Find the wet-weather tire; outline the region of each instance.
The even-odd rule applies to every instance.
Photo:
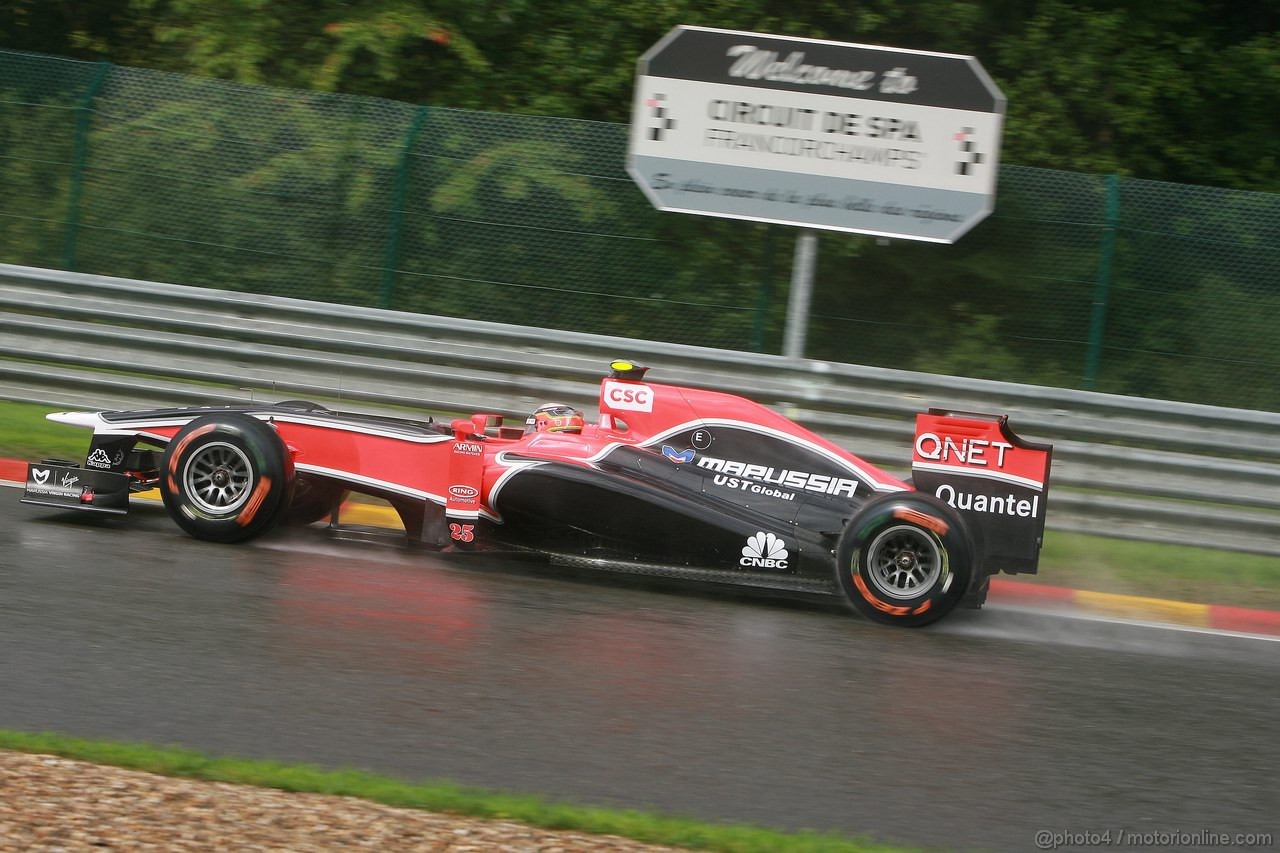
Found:
[[[841,537],[836,554],[836,579],[850,605],[860,614],[877,622],[907,627],[919,627],[939,620],[954,608],[968,592],[974,571],[974,546],[962,518],[951,507],[927,494],[900,493],[880,497],[867,504],[850,522]]]
[[[217,413],[197,418],[184,427],[168,444],[161,461],[161,493],[168,512],[181,529],[197,539],[225,543],[241,542],[265,533],[278,523],[290,507],[293,485],[293,462],[273,427],[250,416],[236,413]]]

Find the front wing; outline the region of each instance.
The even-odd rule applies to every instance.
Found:
[[[64,509],[120,515],[127,513],[131,481],[127,475],[111,471],[82,468],[71,463],[53,460],[43,463],[29,463],[24,492],[21,502]]]

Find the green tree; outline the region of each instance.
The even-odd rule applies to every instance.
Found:
[[[977,55],[1010,98],[997,213],[952,247],[823,234],[809,352],[818,358],[1065,385],[1080,381],[1098,279],[1111,282],[1100,389],[1275,407],[1266,376],[1278,363],[1262,332],[1275,324],[1276,196],[1237,190],[1279,190],[1280,0],[990,0],[968,3],[940,0],[786,3],[775,0],[663,0],[631,5],[595,0],[223,0],[108,0],[95,4],[0,0],[0,46],[149,66],[194,77],[116,70],[89,107],[82,102],[94,65],[8,54],[0,58],[0,244],[6,259],[56,266],[73,206],[79,213],[82,269],[372,305],[393,279],[397,308],[747,349],[763,334],[767,350],[779,349],[794,230],[653,211],[624,172],[625,126],[627,120],[636,58],[675,24],[682,23]],[[89,130],[82,198],[71,204],[76,119]],[[1111,186],[1123,187],[1119,222],[1108,219]],[[1223,189],[1179,187],[1161,181],[1209,183]],[[1109,184],[1104,173],[1134,177]]]
[[[131,8],[161,48],[159,61],[174,69],[237,81],[396,97],[407,73],[424,62],[456,67],[469,73],[482,72],[489,64],[475,43],[452,22],[410,0],[290,0],[226,0],[213,4],[199,0],[132,0]]]
[[[982,0],[869,0],[856,4],[824,0],[798,6],[778,0],[656,0],[628,5],[605,0],[431,0],[222,0],[107,0],[93,4],[0,0],[0,46],[73,55],[253,83],[359,94],[440,106],[618,121],[627,121],[636,58],[672,26],[682,23],[977,55],[1009,97],[1004,160],[1011,163],[1271,191],[1280,189],[1280,159],[1274,141],[1280,129],[1280,112],[1273,107],[1280,80],[1280,0]]]

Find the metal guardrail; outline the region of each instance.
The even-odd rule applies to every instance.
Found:
[[[519,416],[551,398],[593,410],[606,362],[622,355],[651,365],[653,380],[724,390],[757,399],[881,466],[904,476],[909,465],[914,414],[931,406],[1008,413],[1018,433],[1055,444],[1050,528],[1280,555],[1280,413],[1257,412],[566,332],[22,267],[0,265],[0,397],[72,408],[97,409],[307,397],[375,413],[490,411]]]

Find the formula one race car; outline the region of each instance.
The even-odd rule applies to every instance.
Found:
[[[857,611],[877,621],[917,627],[939,619],[959,603],[981,605],[992,573],[1035,572],[1044,528],[1051,447],[1020,440],[1002,417],[933,410],[918,416],[910,485],[763,406],[726,393],[647,382],[646,368],[619,360],[601,382],[598,423],[588,424],[571,407],[545,406],[518,427],[504,426],[501,415],[479,414],[446,424],[341,413],[301,401],[239,406],[50,414],[49,419],[94,429],[84,466],[57,459],[29,465],[23,502],[101,513],[126,513],[129,493],[158,486],[173,521],[195,538],[227,543],[248,540],[286,520],[307,523],[333,518],[348,490],[385,498],[399,513],[411,542],[452,551],[518,551],[545,554],[553,563],[792,592],[842,594]]]

